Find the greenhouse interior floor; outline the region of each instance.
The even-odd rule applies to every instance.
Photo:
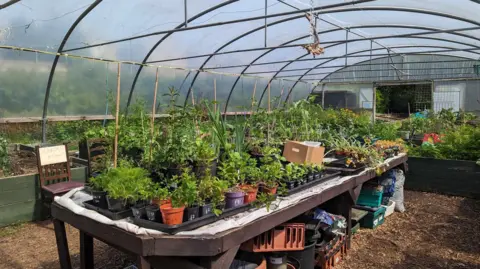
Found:
[[[386,219],[386,222],[375,230],[362,229],[353,237],[352,248],[346,258],[337,268],[341,269],[374,268],[390,268],[394,269],[407,268],[480,268],[480,200],[426,193],[406,191],[405,197],[407,210],[404,214],[396,213]],[[49,222],[17,224],[16,225],[0,229],[0,263],[4,268],[21,269],[54,269],[59,268],[53,225]],[[131,259],[120,252],[96,240],[95,245],[95,268],[103,268],[107,269],[123,268],[131,264]],[[79,235],[76,229],[67,225],[68,240],[72,258],[73,268],[79,268]]]

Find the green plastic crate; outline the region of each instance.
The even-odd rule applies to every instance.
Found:
[[[362,188],[362,189],[358,198],[356,204],[366,206],[372,207],[376,208],[381,206],[381,203],[383,195],[383,187],[379,186],[381,187],[371,188]]]
[[[380,207],[377,211],[373,212],[369,212],[365,217],[360,220],[360,223],[361,227],[374,229],[380,225],[384,223],[385,217],[385,213],[386,209],[384,207]]]

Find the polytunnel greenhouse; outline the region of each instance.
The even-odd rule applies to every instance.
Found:
[[[81,0],[71,1],[0,0],[0,263],[17,268],[94,268],[338,268],[480,268],[479,230],[480,180],[480,0],[162,0]],[[50,244],[53,250],[40,259],[34,259],[38,244]],[[422,229],[414,225],[415,219],[424,222]],[[75,241],[70,253],[67,241]],[[65,230],[65,223],[76,231]]]

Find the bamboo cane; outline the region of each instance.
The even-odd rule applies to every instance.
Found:
[[[214,78],[214,111],[216,115],[217,112],[217,98],[216,83],[216,78]]]
[[[159,69],[157,66],[156,72],[156,76],[154,90],[154,95],[152,108],[151,127],[151,134],[150,153],[150,162],[152,159],[153,142],[154,138],[154,123],[156,112],[156,104],[158,88],[158,83]]]
[[[255,97],[257,84],[257,80],[255,80],[255,81],[252,97],[252,103],[251,114],[253,114],[253,109],[255,101]]]
[[[116,102],[116,107],[115,126],[114,155],[114,168],[118,167],[117,166],[118,156],[118,145],[119,125],[119,119],[120,99],[120,93],[121,65],[122,64],[118,63],[117,77],[117,81]]]

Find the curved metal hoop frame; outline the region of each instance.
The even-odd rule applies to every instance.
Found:
[[[326,14],[365,11],[389,11],[422,14],[446,18],[471,24],[480,27],[480,22],[450,14],[423,9],[383,6],[356,6],[343,7],[350,4],[346,3],[331,6],[315,7],[315,14]],[[73,23],[63,38],[51,67],[46,89],[42,117],[42,131],[43,141],[46,142],[46,126],[49,97],[53,79],[60,55],[64,50],[65,45],[73,32],[81,21],[103,1],[95,0]],[[445,38],[426,36],[416,36],[423,33],[413,33],[406,36],[389,36],[366,38],[362,40],[343,40],[328,46],[332,47],[367,40],[398,38],[429,40],[434,40],[467,46],[471,48],[461,49],[448,46],[430,46],[422,45],[410,47],[443,48],[453,51],[463,51],[478,55],[480,47],[474,43],[462,42]],[[272,26],[304,18],[303,14],[299,15],[303,10],[284,13],[292,16],[268,23],[263,26],[255,28],[236,37],[222,45],[202,63],[191,82],[185,99],[186,103],[199,74],[212,58],[233,43],[243,38]],[[189,23],[213,11],[240,1],[238,0],[230,0],[211,7],[193,16],[166,33],[149,51],[141,63],[145,64],[156,49],[169,37],[174,33],[181,30]],[[351,26],[346,30],[368,28],[399,28],[437,31],[437,33],[445,33],[463,37],[480,42],[479,38],[453,30],[444,30],[436,28],[413,25],[377,25],[363,25]],[[299,76],[289,91],[285,100],[289,98],[296,85],[307,75],[312,71],[334,60],[356,55],[362,52],[385,50],[390,54],[390,49],[408,48],[410,46],[390,46],[386,47],[351,52],[344,55],[326,58],[324,62],[319,63]],[[257,65],[256,62],[275,50],[308,37],[302,36],[283,43],[280,47],[268,49],[243,68],[241,75],[245,74],[250,67]],[[310,54],[305,54],[284,62],[286,64],[279,68],[269,80],[269,84],[284,70],[293,63],[304,60]],[[131,102],[136,83],[143,68],[140,64],[131,87],[127,103],[127,108]],[[240,78],[238,75],[228,95],[225,107],[226,111],[233,92]],[[337,69],[325,75],[320,81],[321,82],[336,72],[360,63],[358,62]],[[322,31],[319,34],[345,30],[346,29],[339,28]],[[285,14],[267,14],[264,18],[277,17]],[[268,87],[267,85],[262,93],[259,102],[259,106]],[[392,55],[409,55],[422,53],[396,53]],[[440,50],[427,55],[442,55]],[[11,5],[20,1],[13,0],[6,3]],[[375,59],[388,58],[379,56],[372,55]],[[260,17],[251,17],[251,20],[263,19]],[[372,2],[368,0],[359,1],[359,3]],[[185,30],[193,30],[200,27],[193,27]],[[239,22],[248,21],[249,19],[238,20]],[[447,55],[453,57],[464,58],[454,55]],[[209,24],[202,27],[210,27]],[[233,21],[224,23],[233,23]]]

